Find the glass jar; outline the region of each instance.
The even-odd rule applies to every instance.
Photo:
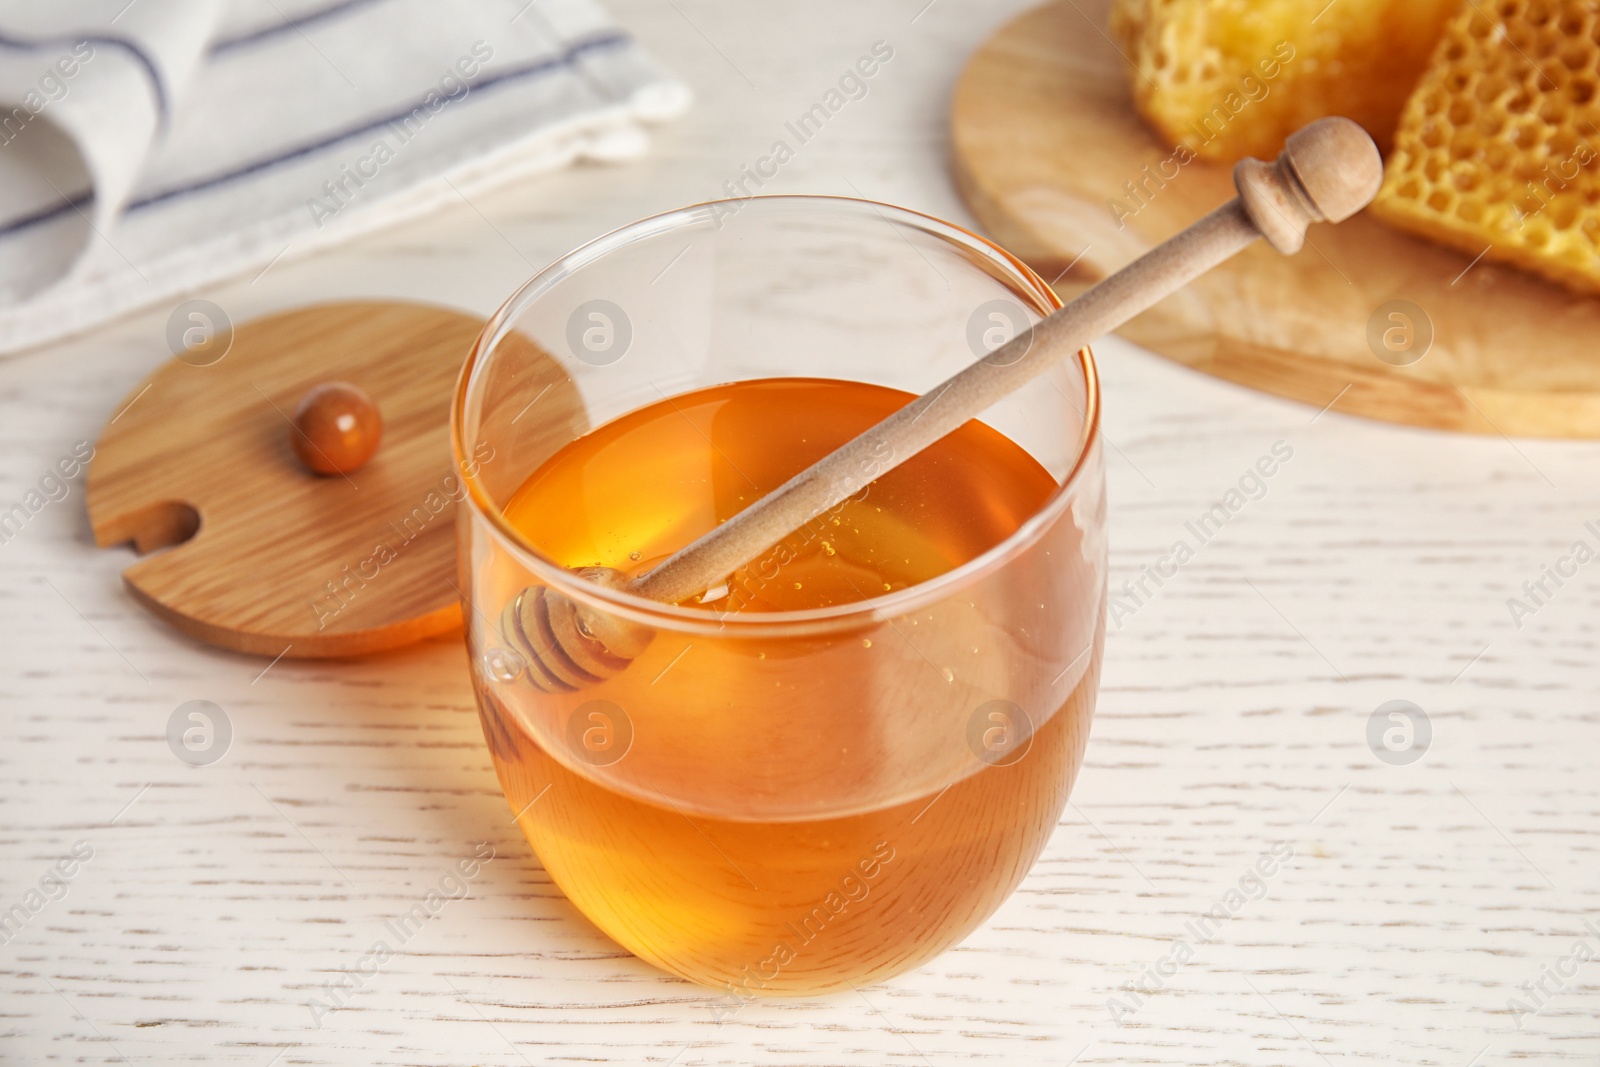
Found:
[[[625,226],[556,261],[523,286],[491,319],[462,371],[453,411],[453,443],[468,491],[459,540],[467,640],[486,738],[511,809],[554,881],[594,923],[633,953],[669,971],[725,991],[726,1010],[759,993],[808,994],[878,980],[918,965],[966,936],[1016,888],[1056,825],[1084,752],[1099,673],[1106,600],[1105,506],[1097,376],[1088,349],[1057,364],[980,417],[1027,452],[1058,484],[1043,506],[1001,543],[936,578],[876,597],[812,610],[726,614],[650,601],[590,581],[542,553],[505,516],[507,503],[533,471],[590,429],[651,403],[721,383],[790,376],[842,379],[922,393],[1060,305],[1050,288],[1016,258],[963,229],[908,210],[849,198],[781,196],[697,205]],[[651,636],[625,670],[564,689],[538,685],[502,622],[508,603],[530,594],[557,596]],[[573,513],[618,502],[571,499]]]

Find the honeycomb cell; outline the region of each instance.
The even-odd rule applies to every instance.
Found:
[[[1502,173],[1494,173],[1490,181],[1485,187],[1484,198],[1486,203],[1494,204],[1510,202],[1517,191],[1518,187],[1514,180],[1510,175]]]
[[[1481,76],[1475,89],[1474,94],[1479,102],[1485,104],[1492,104],[1510,89],[1509,79],[1501,72],[1489,72]]]
[[[1573,72],[1555,60],[1545,60],[1538,69],[1538,92],[1547,98],[1552,91],[1559,92],[1566,89],[1573,79]]]
[[[1519,266],[1585,293],[1600,293],[1600,24],[1590,0],[1505,0],[1494,5],[1466,4],[1450,22],[1431,63],[1401,115],[1373,214],[1392,224],[1476,255]],[[1448,144],[1449,167],[1438,166],[1439,148]]]

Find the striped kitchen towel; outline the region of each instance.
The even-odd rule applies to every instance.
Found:
[[[591,0],[0,0],[0,352],[11,352],[87,328],[128,311],[473,196],[484,189],[579,160],[633,158],[648,146],[644,125],[676,117],[689,103],[689,89],[662,69]]]

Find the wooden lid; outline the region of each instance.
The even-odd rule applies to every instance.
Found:
[[[212,349],[190,350],[166,363],[133,392],[106,426],[87,474],[87,507],[96,542],[103,547],[132,541],[144,557],[123,572],[128,589],[151,611],[189,635],[222,647],[265,656],[315,657],[359,655],[389,649],[460,626],[454,514],[464,486],[453,468],[448,432],[450,403],[457,373],[484,323],[456,311],[395,303],[344,303],[307,308],[242,324]],[[376,402],[384,423],[382,445],[367,464],[347,475],[317,476],[300,463],[292,449],[290,416],[309,389],[331,379],[354,383]]]

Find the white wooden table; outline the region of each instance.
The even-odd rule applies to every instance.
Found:
[[[0,1061],[7,1063],[530,1064],[1238,1063],[1242,1065],[1595,1063],[1599,1047],[1600,945],[1600,561],[1583,567],[1517,627],[1506,602],[1581,539],[1600,549],[1600,445],[1440,435],[1350,419],[1220,385],[1113,340],[1101,346],[1110,452],[1114,581],[1135,580],[1276,441],[1294,450],[1268,488],[1110,636],[1098,719],[1085,771],[1047,852],[1017,894],[969,941],[917,972],[854,996],[754,1004],[717,1023],[709,995],[623,954],[564,902],[511,824],[483,747],[458,639],[362,663],[266,663],[200,647],[154,621],[121,588],[128,553],[92,547],[77,483],[0,550],[0,909],[21,905],[25,921],[0,949]],[[700,102],[643,163],[536,180],[403,229],[206,292],[237,320],[323,298],[414,297],[487,313],[539,264],[596,234],[645,214],[714,196],[880,38],[895,58],[767,188],[859,194],[965,220],[945,170],[947,97],[964,57],[1018,0],[847,0],[778,6],[702,0],[612,0],[618,15],[697,87]],[[131,386],[165,356],[163,307],[70,342],[0,363],[0,509],[21,498],[75,442],[92,439]],[[482,841],[496,856],[389,964],[359,978],[342,1009],[315,1020],[307,1004]],[[223,706],[236,734],[222,762],[191,769],[169,752],[164,729],[175,706],[197,698]],[[1391,766],[1368,748],[1368,716],[1390,699],[1424,708],[1434,736],[1420,761]],[[1257,888],[1248,868],[1280,840],[1293,855]],[[72,877],[29,896],[79,841]]]

